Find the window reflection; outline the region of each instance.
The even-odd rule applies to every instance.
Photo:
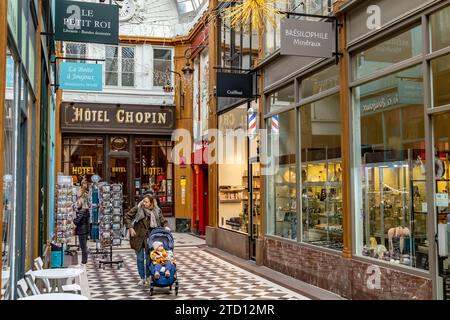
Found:
[[[3,171],[3,185],[2,222],[3,226],[1,231],[2,241],[2,270],[0,271],[2,276],[2,299],[11,295],[8,282],[11,263],[10,246],[13,244],[11,240],[13,235],[12,229],[13,223],[13,215],[15,203],[14,182],[15,184],[14,165],[16,161],[16,148],[15,141],[16,123],[15,96],[14,92],[15,86],[15,63],[10,53],[8,48],[6,60],[6,83],[4,109],[5,108],[3,121],[4,145],[2,161]]]
[[[354,89],[355,132],[360,134],[355,135],[355,147],[361,150],[361,158],[355,160],[355,176],[361,178],[355,181],[357,193],[355,196],[357,204],[356,213],[362,212],[357,217],[357,253],[365,256],[417,268],[424,269],[428,267],[423,258],[428,256],[427,233],[425,161],[425,153],[423,103],[423,88],[422,69],[420,65],[360,86]]]

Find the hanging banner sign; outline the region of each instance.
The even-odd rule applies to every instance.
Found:
[[[255,95],[253,91],[254,87],[253,83],[254,79],[254,74],[231,73],[219,72],[217,74],[217,97],[225,97],[248,98],[253,98]]]
[[[329,58],[333,57],[333,52],[335,44],[334,36],[333,23],[329,22],[322,22],[308,21],[296,19],[286,19],[281,22],[280,37],[280,51],[281,55],[290,55],[312,57]]]
[[[63,41],[84,42],[118,45],[119,23],[119,7],[116,5],[101,4],[62,0],[56,0],[55,29],[55,39]]]
[[[97,64],[75,63],[62,62],[60,65],[60,87],[65,90],[81,90],[98,91],[102,91],[102,64]]]

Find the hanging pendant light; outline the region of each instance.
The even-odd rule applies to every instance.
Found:
[[[271,24],[273,28],[277,28],[277,21],[276,16],[281,14],[276,5],[284,2],[277,0],[242,0],[235,5],[229,7],[224,10],[225,18],[231,19],[230,20],[231,27],[236,28],[240,26],[245,26],[250,24],[252,30],[257,30],[261,33],[267,30],[267,23]],[[236,3],[236,1],[231,0],[227,0],[224,2],[229,2]]]

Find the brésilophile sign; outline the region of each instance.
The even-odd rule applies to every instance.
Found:
[[[118,45],[119,23],[118,5],[114,5],[91,3],[63,0],[56,0],[55,29],[55,39],[62,41],[83,42],[109,44]]]
[[[73,63],[62,62],[60,65],[60,87],[65,90],[73,90],[102,91],[102,64],[96,64]]]
[[[312,57],[329,58],[333,57],[333,53],[335,44],[333,26],[332,22],[319,22],[294,19],[284,19],[281,23],[280,51],[281,55],[294,55]]]

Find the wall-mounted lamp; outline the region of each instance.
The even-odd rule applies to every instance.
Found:
[[[190,61],[194,52],[195,52],[195,49],[201,48],[205,48],[208,46],[203,44],[201,45],[191,46],[185,50],[184,55],[185,60],[186,58],[186,63],[182,70],[182,72],[187,83],[191,83],[193,79],[192,79],[194,71],[194,69],[191,65]]]
[[[175,71],[168,69],[167,68],[167,72],[170,72],[175,74],[179,76],[179,87],[180,105],[181,109],[185,110],[184,109],[184,93],[185,95],[182,85],[182,78],[181,74]],[[164,87],[163,85],[163,90],[166,92],[173,92],[173,88],[170,83],[170,81],[167,81],[167,83]]]
[[[192,77],[194,72],[194,69],[190,64],[189,60],[187,60],[185,65],[182,70],[183,75],[186,81],[189,83],[192,81]]]

